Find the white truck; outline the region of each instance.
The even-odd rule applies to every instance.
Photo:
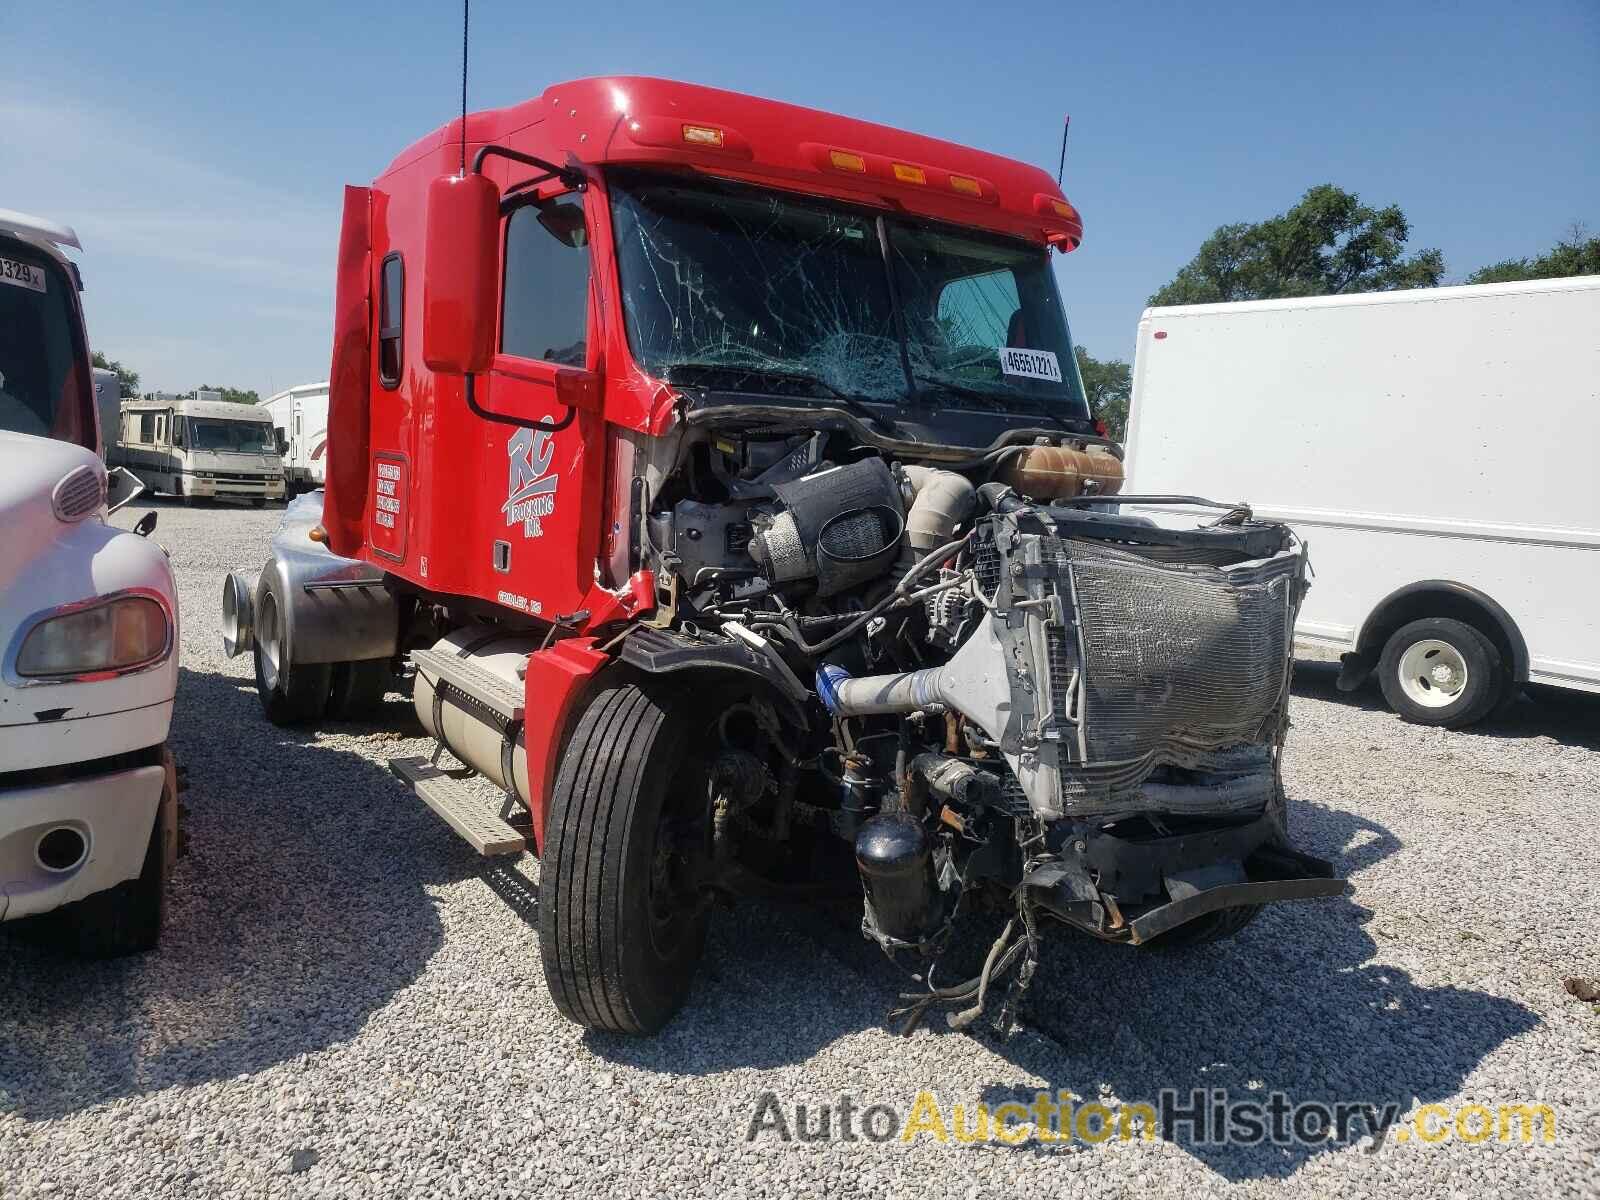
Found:
[[[139,494],[139,484],[125,470],[108,472],[99,455],[100,434],[75,266],[63,251],[80,245],[70,227],[0,209],[0,821],[0,922],[39,917],[32,925],[84,953],[107,957],[154,948],[161,929],[166,881],[177,849],[177,776],[166,743],[178,676],[176,591],[166,554],[144,536],[155,524],[151,513],[130,533],[107,524],[107,512]]]
[[[201,390],[189,396],[154,392],[143,398],[123,400],[120,442],[113,461],[126,466],[153,492],[176,496],[187,502],[199,499],[245,499],[259,507],[270,501],[281,502],[286,496],[285,478],[269,415],[258,406],[223,401],[220,393]]]
[[[1300,653],[1342,659],[1341,689],[1353,690],[1375,671],[1390,707],[1413,723],[1461,727],[1481,719],[1525,682],[1600,693],[1600,474],[1600,277],[1339,296],[1147,309],[1139,323],[1127,459],[1129,493],[1213,494],[1248,500],[1257,515],[1290,523],[1308,544],[1315,576],[1294,629]]]
[[[294,386],[261,401],[261,406],[271,414],[288,489],[291,495],[322,487],[325,480],[325,457],[327,438],[329,391],[329,381]]]

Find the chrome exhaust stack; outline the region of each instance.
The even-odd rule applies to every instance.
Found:
[[[223,648],[229,658],[251,651],[254,645],[254,583],[244,570],[234,570],[224,577],[222,597],[222,610]]]

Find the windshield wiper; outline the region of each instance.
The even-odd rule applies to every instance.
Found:
[[[1039,416],[1070,428],[1072,423],[1043,404],[1034,404],[1034,398],[1008,393],[999,393],[956,382],[913,374],[913,382],[917,389],[915,396],[920,400],[932,393],[942,392],[985,402],[994,410],[1016,415]],[[1021,401],[1020,406],[1010,401]]]
[[[691,377],[719,374],[774,382],[795,384],[818,389],[883,432],[894,434],[899,430],[894,422],[869,408],[865,397],[845,392],[821,377],[806,371],[702,362],[679,362],[669,367],[663,376],[669,383],[708,386],[703,380]],[[729,387],[733,391],[743,390],[737,387]]]

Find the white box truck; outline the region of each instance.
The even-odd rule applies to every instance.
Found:
[[[1228,494],[1217,499],[1248,501],[1257,516],[1289,522],[1308,544],[1315,577],[1295,625],[1299,651],[1342,658],[1341,689],[1352,690],[1375,672],[1390,706],[1411,722],[1460,727],[1484,717],[1524,681],[1600,693],[1600,472],[1600,277],[1297,299],[1147,309],[1139,324],[1127,455],[1128,493]]]
[[[278,392],[260,403],[270,413],[290,495],[323,487],[328,424],[329,382],[305,384]]]

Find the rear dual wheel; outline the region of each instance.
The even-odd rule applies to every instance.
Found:
[[[258,697],[268,721],[278,726],[305,725],[326,717],[335,720],[355,720],[376,710],[395,681],[388,660],[329,663],[294,663],[289,660],[282,618],[283,606],[277,582],[270,576],[258,600],[254,641],[254,666]]]

